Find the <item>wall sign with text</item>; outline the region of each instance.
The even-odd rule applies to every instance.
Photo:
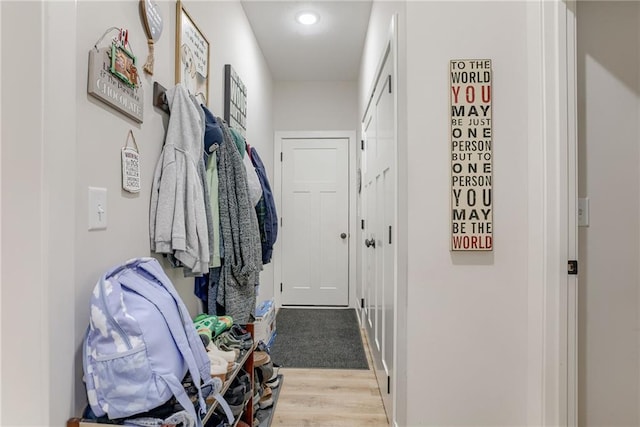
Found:
[[[143,104],[144,96],[137,70],[135,57],[128,42],[128,30],[111,27],[104,33],[89,52],[89,57],[87,93],[122,113],[138,123],[143,123]],[[118,36],[112,40],[109,47],[97,48],[108,33],[119,30]]]
[[[450,67],[451,181],[450,203],[451,207],[451,251],[493,251],[492,162],[492,72],[490,59],[477,59],[475,60],[450,60]]]

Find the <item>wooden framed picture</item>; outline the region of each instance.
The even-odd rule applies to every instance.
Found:
[[[224,70],[225,70],[224,101],[224,116],[225,120],[229,125],[237,130],[244,136],[246,136],[247,95],[247,89],[239,76],[230,64],[226,64]]]
[[[176,62],[175,67],[176,73],[176,83],[182,83],[187,90],[193,95],[197,97],[203,105],[208,105],[209,73],[209,60],[210,46],[207,39],[197,26],[180,1],[176,3]]]
[[[136,64],[136,60],[132,53],[122,47],[113,44],[111,50],[111,66],[110,71],[128,85],[133,88],[137,86],[138,82],[138,78]]]

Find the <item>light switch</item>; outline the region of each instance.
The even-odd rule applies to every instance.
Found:
[[[107,189],[103,188],[89,187],[88,200],[88,230],[98,230],[107,228]]]
[[[589,226],[589,198],[578,198],[578,226],[582,226],[585,227]]]

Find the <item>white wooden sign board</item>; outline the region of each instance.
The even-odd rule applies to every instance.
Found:
[[[143,91],[141,86],[134,88],[129,87],[110,72],[111,60],[109,56],[110,47],[96,49],[91,49],[89,53],[88,87],[87,92],[93,96],[139,123],[143,123]]]
[[[451,182],[450,202],[451,212],[451,251],[493,251],[492,141],[492,72],[490,59],[477,59],[473,60],[450,60]]]

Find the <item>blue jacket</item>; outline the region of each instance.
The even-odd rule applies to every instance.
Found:
[[[262,250],[262,261],[264,265],[271,261],[273,246],[276,242],[278,230],[278,221],[275,203],[263,162],[254,147],[251,147],[251,160],[255,168],[264,194],[256,206],[256,210],[258,215],[261,238]]]

